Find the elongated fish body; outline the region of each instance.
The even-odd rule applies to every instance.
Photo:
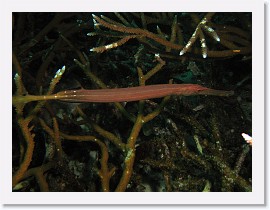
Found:
[[[119,102],[127,102],[164,97],[168,95],[182,95],[186,96],[195,95],[208,95],[225,96],[229,96],[233,94],[233,91],[216,90],[208,88],[195,84],[160,84],[156,85],[152,85],[125,88],[107,89],[88,90],[86,89],[74,90],[62,91],[55,94],[56,98],[57,99],[68,102],[94,102],[98,103]]]

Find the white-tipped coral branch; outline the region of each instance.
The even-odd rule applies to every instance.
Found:
[[[200,28],[198,29],[199,33],[199,34],[201,45],[202,54],[203,58],[206,58],[207,56],[207,47],[205,37]]]
[[[107,50],[115,48],[124,44],[129,40],[133,38],[135,38],[138,36],[134,35],[132,36],[127,36],[121,39],[116,42],[103,46],[101,46],[90,49],[90,51],[101,53]]]
[[[191,37],[189,41],[188,42],[180,52],[179,54],[180,56],[186,53],[191,47],[195,41],[196,41],[199,34],[198,33],[198,28],[199,30],[198,25]]]
[[[216,32],[215,33],[214,29],[206,25],[207,21],[209,21],[209,17],[208,19],[207,16],[203,18],[197,26],[189,41],[188,42],[180,52],[179,54],[180,56],[184,54],[189,50],[190,50],[192,46],[199,37],[201,43],[202,53],[203,58],[206,58],[207,56],[207,47],[205,37],[203,31],[205,32],[211,37],[218,42],[220,41],[220,39]]]
[[[252,137],[245,133],[243,133],[241,134],[244,139],[245,139],[246,143],[250,145],[251,147],[252,145]]]
[[[167,54],[174,51],[180,51],[179,55],[182,57],[171,55],[179,59],[185,59],[185,57],[193,57],[193,55],[200,55],[204,58],[211,57],[228,57],[240,54],[247,54],[251,52],[250,40],[246,38],[246,33],[240,29],[234,27],[232,31],[228,25],[224,28],[211,22],[211,19],[215,13],[208,12],[201,20],[196,13],[189,14],[197,26],[191,37],[185,45],[183,45],[184,30],[180,29],[180,26],[184,26],[179,22],[182,18],[176,15],[171,15],[170,20],[163,24],[171,26],[171,34],[166,34],[157,26],[157,33],[153,33],[146,28],[149,23],[149,18],[144,14],[138,14],[136,17],[141,19],[142,23],[142,28],[138,27],[134,22],[128,22],[129,18],[124,18],[122,21],[122,16],[117,16],[120,22],[118,22],[102,15],[99,17],[93,14],[92,14],[95,25],[95,31],[88,33],[89,36],[99,35],[109,37],[120,37],[120,40],[109,43],[107,45],[95,47],[89,50],[96,52],[103,52],[117,47],[126,43],[129,39],[134,38],[153,49],[154,53],[160,46],[166,53],[160,55],[167,57]],[[208,43],[211,39],[215,42],[218,42],[224,49],[214,50]],[[199,39],[200,41],[200,47],[195,46],[194,43]],[[189,51],[190,55],[182,56]],[[233,33],[235,37],[231,37],[231,32]],[[154,23],[159,23],[156,19]],[[100,25],[100,29],[96,27]],[[102,28],[108,29],[104,31]],[[235,30],[238,33],[234,33]]]

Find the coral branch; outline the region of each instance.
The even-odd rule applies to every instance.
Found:
[[[92,121],[90,121],[91,126],[93,127],[96,132],[105,138],[111,141],[115,146],[119,148],[124,152],[125,152],[126,148],[124,143],[116,136],[112,133],[102,128],[98,125]],[[78,107],[77,106],[77,110],[80,115],[81,116],[87,121],[89,121],[87,117],[82,110]]]
[[[13,164],[12,185],[14,191],[150,191],[251,191],[251,136],[247,141],[250,145],[243,146],[243,139],[239,139],[239,129],[251,133],[250,121],[244,123],[243,109],[235,97],[225,98],[220,97],[232,96],[234,92],[221,89],[233,89],[237,86],[237,97],[250,92],[250,80],[244,80],[245,84],[239,87],[237,79],[250,78],[251,72],[231,76],[239,65],[230,65],[229,71],[218,64],[224,64],[223,60],[239,54],[234,60],[249,68],[251,55],[251,13],[243,13],[242,17],[248,19],[243,21],[236,19],[242,14],[209,13],[106,13],[107,17],[93,15],[93,25],[87,14],[45,14],[40,17],[35,14],[13,14],[13,18],[18,19],[13,25],[14,35],[13,66],[15,74],[14,83],[17,87],[12,98],[14,108]],[[51,69],[58,68],[64,62],[67,67],[61,67],[55,74],[55,78],[49,79]],[[190,70],[188,63],[196,61],[197,71]],[[37,34],[34,39],[24,36],[30,33]],[[231,23],[231,19],[235,20],[235,27],[224,25]],[[159,179],[155,186],[151,186],[152,179]],[[173,84],[171,78],[178,79],[180,84]],[[243,91],[242,87],[247,84],[248,88]],[[202,95],[219,97],[198,97]],[[186,77],[186,72],[194,75]],[[26,17],[21,22],[19,17]],[[44,28],[39,24],[44,22]],[[66,79],[61,79],[64,74]]]
[[[13,188],[19,181],[21,181],[30,164],[31,163],[34,149],[34,137],[31,133],[28,127],[28,123],[24,121],[24,119],[23,118],[19,118],[18,121],[18,123],[20,127],[24,137],[27,145],[25,154],[24,155],[23,162],[21,163],[19,168],[15,173],[12,178],[12,184]]]
[[[91,51],[99,53],[101,53],[105,51],[110,49],[115,48],[124,44],[129,40],[133,38],[135,38],[138,36],[134,35],[132,36],[127,36],[121,39],[116,42],[112,43],[108,45],[96,47],[89,50]]]
[[[133,172],[133,166],[135,158],[135,144],[140,131],[144,122],[143,123],[142,115],[140,112],[137,117],[136,121],[134,125],[131,133],[128,140],[127,147],[127,153],[125,159],[125,163],[123,171],[122,176],[117,187],[115,191],[118,192],[120,192],[125,191],[128,184],[130,180],[131,176]]]
[[[103,20],[97,16],[93,14],[93,18],[103,26],[112,30],[121,32],[126,33],[140,35],[140,36],[149,38],[165,46],[169,47],[173,49],[180,49],[183,47],[180,45],[174,44],[169,41],[165,40],[166,39],[161,38],[155,34],[143,29],[138,28],[134,28],[122,26],[116,25],[111,24]]]
[[[101,153],[101,158],[100,160],[101,168],[98,172],[98,174],[101,180],[102,186],[103,191],[108,191],[110,190],[109,186],[109,182],[111,177],[114,173],[114,168],[110,170],[109,171],[108,164],[108,156],[109,158],[107,146],[100,140],[98,139],[94,136],[85,136],[69,135],[62,132],[60,132],[60,136],[66,140],[77,141],[90,141],[95,143],[100,147]],[[53,132],[53,130],[43,121],[45,120],[40,119],[40,122],[43,128],[50,134],[54,133]]]
[[[205,37],[202,30],[206,31],[212,38],[219,42],[220,40],[220,39],[215,31],[210,27],[206,25],[206,24],[214,14],[215,13],[208,13],[200,22],[197,26],[189,41],[188,42],[185,46],[180,52],[180,56],[184,54],[191,49],[192,45],[194,44],[198,37],[199,37],[201,43],[202,53],[203,58],[206,58],[207,56],[207,49]],[[196,17],[192,16],[195,20],[196,22]]]

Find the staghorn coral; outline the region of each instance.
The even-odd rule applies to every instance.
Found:
[[[94,22],[91,14],[83,13],[38,14],[32,13],[14,13],[13,64],[15,74],[13,103],[14,109],[13,129],[17,132],[13,137],[13,191],[251,191],[251,149],[240,136],[242,132],[251,133],[251,123],[241,103],[251,99],[251,80],[243,80],[251,75],[251,51],[250,22],[240,21],[251,17],[249,13],[114,13],[93,14]],[[131,87],[139,86],[142,96],[147,86],[172,83],[171,79],[177,74],[186,72],[190,61],[195,62],[202,73],[195,76],[198,84],[220,90],[234,90],[234,96],[226,97],[204,96],[167,96],[162,99],[143,100],[126,103],[122,101],[104,104],[90,103],[77,104],[54,101],[33,101],[37,95],[46,99],[58,92],[77,89],[100,89]],[[72,163],[80,165],[80,170],[73,171]],[[28,36],[27,30],[33,31],[32,38]],[[240,98],[243,93],[250,97]],[[23,17],[25,21],[23,28],[21,21]],[[135,93],[140,96],[140,91]]]

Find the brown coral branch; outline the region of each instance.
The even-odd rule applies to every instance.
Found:
[[[125,33],[141,35],[143,38],[143,36],[151,39],[165,46],[178,50],[182,48],[182,46],[180,45],[171,43],[171,42],[164,39],[155,34],[143,29],[137,28],[128,27],[124,26],[114,25],[107,22],[97,16],[93,14],[93,18],[103,26],[112,30],[121,32]]]
[[[47,192],[49,191],[49,187],[44,174],[46,172],[54,167],[55,167],[56,164],[54,162],[50,162],[45,164],[44,164],[38,167],[32,168],[27,171],[24,175],[22,179],[25,179],[32,176],[36,176],[35,177],[40,188],[40,191],[43,192]]]
[[[19,118],[18,121],[18,123],[20,127],[25,140],[27,145],[23,160],[19,167],[19,168],[15,173],[12,178],[12,187],[13,187],[20,181],[21,181],[30,164],[31,163],[34,149],[34,138],[33,134],[31,134],[30,130],[28,127],[28,123],[24,121],[24,119],[23,118]]]
[[[101,53],[107,50],[115,48],[124,44],[128,41],[133,38],[135,38],[138,36],[134,35],[132,36],[128,36],[124,37],[121,39],[115,42],[108,45],[103,46],[95,47],[89,50],[91,51],[99,53]]]
[[[115,168],[109,169],[108,166],[108,158],[109,156],[107,146],[100,140],[94,136],[89,136],[69,135],[62,132],[59,132],[60,136],[64,139],[66,140],[77,141],[88,141],[96,143],[100,148],[101,152],[101,157],[100,161],[101,167],[99,171],[98,170],[98,174],[101,180],[102,186],[103,191],[108,191],[110,190],[109,186],[109,182],[111,177],[114,173]],[[41,119],[39,119],[41,125],[49,134],[54,136],[55,135],[53,130]]]
[[[102,128],[94,122],[89,120],[83,111],[78,107],[77,106],[77,110],[80,115],[84,119],[89,122],[96,132],[113,143],[113,144],[124,152],[125,152],[126,148],[125,144],[122,141],[122,140],[112,133]]]
[[[133,172],[133,166],[135,158],[135,144],[138,136],[143,124],[142,113],[139,113],[137,117],[136,121],[134,125],[131,133],[128,140],[127,147],[127,153],[125,159],[125,163],[122,175],[117,187],[115,191],[117,192],[121,192],[125,191],[128,184],[130,180],[131,176]]]

